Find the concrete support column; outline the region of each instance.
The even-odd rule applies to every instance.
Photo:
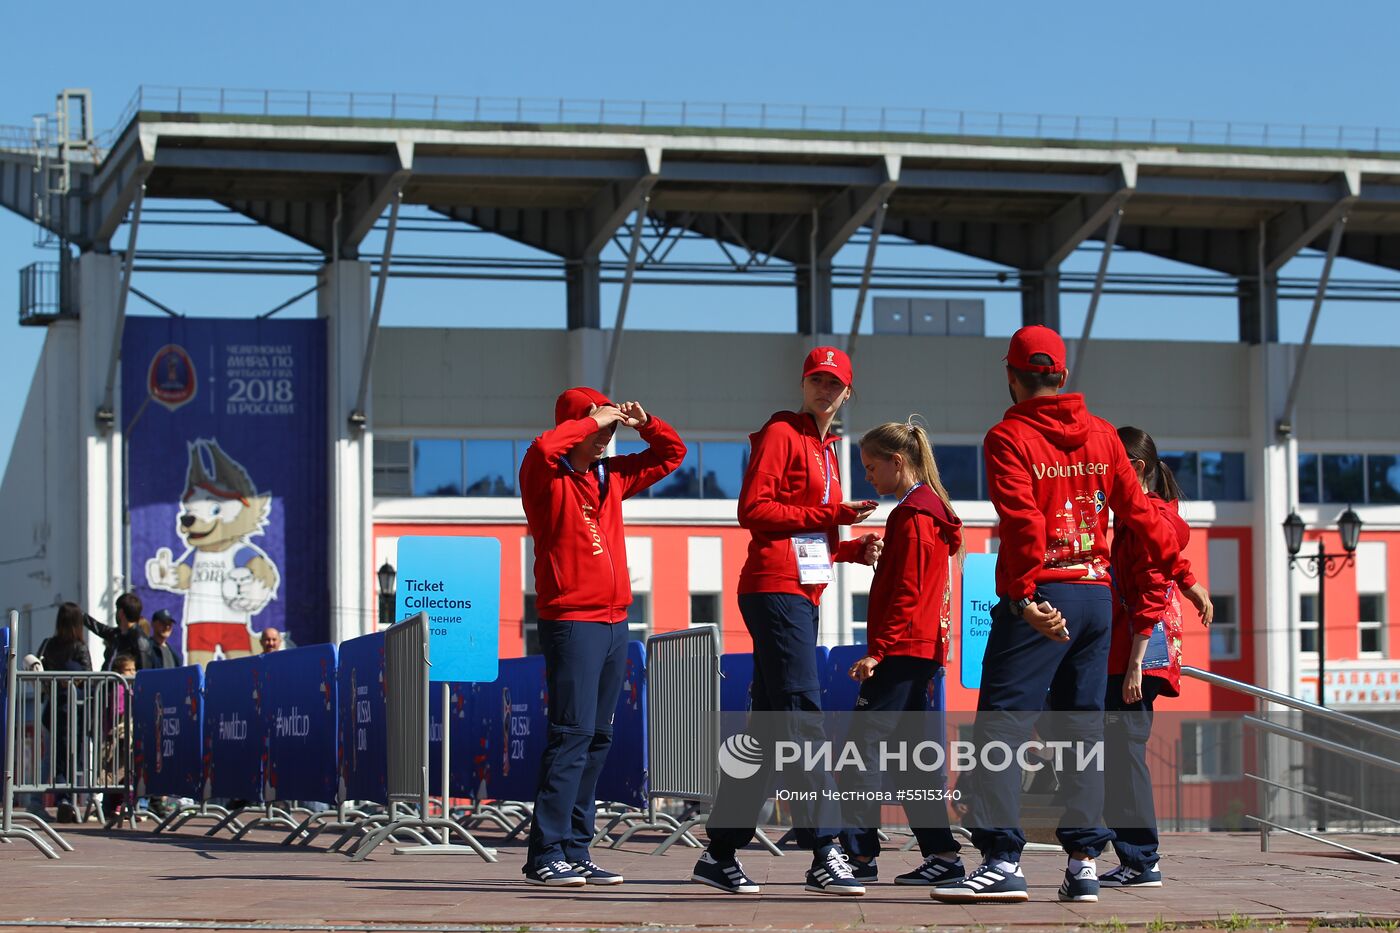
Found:
[[[372,465],[373,447],[373,415],[371,402],[366,400],[367,425],[363,431],[351,427],[347,420],[356,403],[372,309],[370,263],[361,261],[335,261],[321,268],[317,303],[318,316],[327,320],[329,481],[328,561],[329,637],[335,643],[376,630],[375,605],[372,597],[373,563]]]
[[[596,256],[590,259],[568,262],[565,267],[566,283],[567,327],[570,331],[582,328],[601,328],[601,262]]]
[[[1021,293],[1022,325],[1043,324],[1059,331],[1061,327],[1060,308],[1060,276],[1058,270],[1022,270],[1022,281],[1023,289]]]
[[[1279,436],[1275,427],[1283,413],[1295,349],[1274,343],[1256,346],[1250,349],[1251,391],[1251,451],[1248,474],[1253,504],[1252,528],[1253,630],[1255,668],[1253,682],[1282,694],[1297,695],[1297,634],[1290,577],[1282,522],[1296,503],[1295,446]],[[1298,772],[1290,770],[1302,764],[1301,750],[1296,743],[1267,738],[1263,764],[1268,778],[1284,783],[1295,783]],[[1275,797],[1271,819],[1287,823],[1301,815],[1302,808],[1292,794]]]
[[[112,430],[104,434],[98,427],[94,415],[104,399],[109,361],[114,339],[121,278],[121,256],[88,252],[78,259],[79,317],[76,327],[76,356],[72,358],[78,383],[76,409],[66,423],[71,426],[70,447],[60,453],[60,458],[77,457],[77,486],[63,494],[63,510],[76,508],[78,519],[76,593],[56,579],[56,587],[98,618],[110,619],[114,615],[116,597],[128,587],[123,509],[123,431],[125,419],[120,403],[120,390],[113,393],[115,420]],[[122,375],[117,371],[117,389]]]
[[[804,335],[833,333],[833,269],[830,261],[818,261],[814,277],[810,265],[797,267],[796,288],[797,332]]]
[[[1239,338],[1241,342],[1252,344],[1278,343],[1279,337],[1278,280],[1276,276],[1268,276],[1264,281],[1262,290],[1257,280],[1239,280],[1238,288]]]
[[[568,345],[568,386],[559,386],[556,392],[570,386],[589,386],[601,391],[605,377],[607,361],[612,333],[595,328],[570,329],[567,335]],[[552,418],[552,411],[541,415]]]

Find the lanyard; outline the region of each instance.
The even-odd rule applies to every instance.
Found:
[[[831,483],[832,473],[834,469],[834,465],[831,461],[830,446],[824,444],[822,461],[823,463],[824,485],[824,492],[822,502],[823,505],[828,504],[830,499]]]
[[[903,504],[914,491],[924,485],[922,482],[917,482],[911,487],[899,501],[896,506]]]
[[[598,484],[600,505],[606,497],[608,475],[605,466],[608,458],[603,458],[595,463],[591,469],[596,473]],[[569,473],[577,473],[566,455],[559,459]]]

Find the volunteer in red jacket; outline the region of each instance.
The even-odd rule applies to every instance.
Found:
[[[858,523],[874,510],[876,502],[842,502],[838,437],[829,431],[838,411],[851,394],[852,370],[848,355],[835,347],[816,347],[805,358],[801,380],[802,410],[776,412],[762,429],[751,436],[751,458],[740,491],[738,523],[751,532],[751,540],[738,585],[738,605],[753,642],[754,668],[749,729],[756,732],[765,759],[755,775],[740,779],[724,772],[707,829],[710,844],[693,869],[692,880],[735,894],[759,893],[759,886],[744,873],[735,852],[751,841],[771,784],[775,740],[823,742],[819,677],[815,656],[820,596],[833,577],[832,560],[874,563],[880,546],[874,534],[840,542],[837,526]],[[791,767],[784,772],[784,786],[817,793],[814,805],[793,805],[797,844],[815,852],[805,889],[818,893],[863,895],[839,844],[839,808],[821,792],[836,790],[829,771],[793,773]]]
[[[523,873],[530,883],[559,886],[622,883],[622,876],[597,866],[588,855],[595,827],[595,790],[612,738],[612,720],[623,682],[628,628],[623,623],[632,599],[622,516],[622,501],[648,488],[680,466],[687,449],[673,428],[632,401],[617,406],[591,388],[566,389],[555,403],[556,428],[539,435],[526,452],[520,471],[522,501],[534,547],[539,640],[546,664],[549,727]],[[646,451],[626,456],[604,457],[618,423],[635,428],[649,446]]]
[[[912,422],[886,423],[867,432],[859,442],[866,478],[880,495],[898,497],[885,526],[882,550],[870,589],[867,622],[867,654],[852,665],[849,675],[861,684],[851,736],[865,762],[880,762],[880,743],[896,735],[912,744],[922,739],[928,714],[927,693],[931,680],[946,662],[952,607],[951,562],[963,554],[961,525],[942,482],[925,428]],[[912,768],[899,772],[898,788],[915,792],[902,797],[904,809],[925,860],[920,866],[893,879],[897,885],[930,885],[963,879],[965,872],[958,854],[960,847],[949,828],[947,808],[925,776]],[[842,837],[856,880],[866,883],[878,881],[879,805],[848,807],[846,813],[872,818],[861,828],[843,831]],[[880,791],[882,770],[858,771],[842,770],[842,790]]]
[[[1104,737],[1102,717],[1112,612],[1109,583],[1108,510],[1139,536],[1148,561],[1171,568],[1179,555],[1177,541],[1144,494],[1112,425],[1088,412],[1081,394],[1059,394],[1067,377],[1065,346],[1058,333],[1043,325],[1023,327],[1012,336],[1006,362],[1010,393],[1015,403],[983,439],[989,492],[1000,520],[996,583],[998,596],[984,658],[974,742],[996,762],[988,743],[1002,742],[1018,753],[1043,709],[1054,711],[1055,738],[1092,747]],[[966,776],[974,779],[968,825],[985,862],[962,882],[932,889],[934,899],[953,901],[1024,901],[1029,897],[1019,858],[1026,839],[1019,825],[1021,768],[982,768]],[[1058,896],[1063,901],[1097,901],[1099,886],[1095,858],[1113,837],[1101,824],[1103,774],[1095,765],[1076,770],[1073,750],[1060,780],[1065,809],[1056,836],[1070,858]]]
[[[1105,704],[1105,821],[1114,835],[1114,847],[1121,864],[1100,878],[1104,887],[1161,887],[1163,878],[1158,867],[1158,838],[1151,778],[1146,758],[1146,746],[1151,733],[1154,703],[1158,696],[1179,697],[1182,650],[1182,616],[1179,593],[1196,603],[1203,624],[1209,625],[1214,611],[1208,595],[1188,572],[1178,581],[1149,559],[1141,540],[1129,527],[1116,528],[1112,539],[1111,562],[1115,596]],[[1160,459],[1153,437],[1139,428],[1123,426],[1117,432],[1142,488],[1184,551],[1191,531],[1178,512],[1180,489],[1169,466]]]

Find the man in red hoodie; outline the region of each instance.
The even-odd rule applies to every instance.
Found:
[[[624,877],[599,867],[588,856],[595,825],[595,788],[611,743],[613,714],[619,698],[625,670],[627,627],[624,622],[632,599],[621,508],[623,500],[641,492],[675,470],[683,460],[687,449],[673,428],[632,401],[617,406],[592,388],[576,387],[561,393],[555,405],[556,428],[539,435],[527,451],[520,470],[522,500],[535,552],[535,576],[540,643],[546,662],[549,726],[523,873],[530,883],[554,886],[621,883]],[[626,456],[605,457],[618,423],[635,428],[649,446],[646,451]]]
[[[1144,493],[1113,426],[1088,412],[1081,394],[1060,394],[1067,377],[1065,344],[1048,326],[1031,325],[1013,334],[1006,360],[1012,406],[983,440],[990,496],[1000,519],[996,584],[999,597],[984,657],[974,741],[980,750],[1002,741],[1014,752],[1027,740],[1042,710],[1058,711],[1055,738],[1092,746],[1103,738],[1103,709],[1112,616],[1108,536],[1109,509],[1139,536],[1149,561],[1171,569],[1178,558],[1178,541]],[[1019,826],[1020,767],[975,771],[969,825],[985,863],[963,881],[933,889],[933,898],[946,901],[1025,901],[1029,895],[1019,861],[1026,839]],[[1070,859],[1058,897],[1064,901],[1097,901],[1099,887],[1095,859],[1113,835],[1100,824],[1104,790],[1101,761],[1075,773],[1073,753],[1063,756],[1069,767],[1060,777],[1064,813],[1056,835]]]

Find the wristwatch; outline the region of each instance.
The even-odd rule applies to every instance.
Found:
[[[1034,595],[1020,599],[1012,604],[1013,610],[1017,617],[1022,617],[1026,608],[1035,603]]]

